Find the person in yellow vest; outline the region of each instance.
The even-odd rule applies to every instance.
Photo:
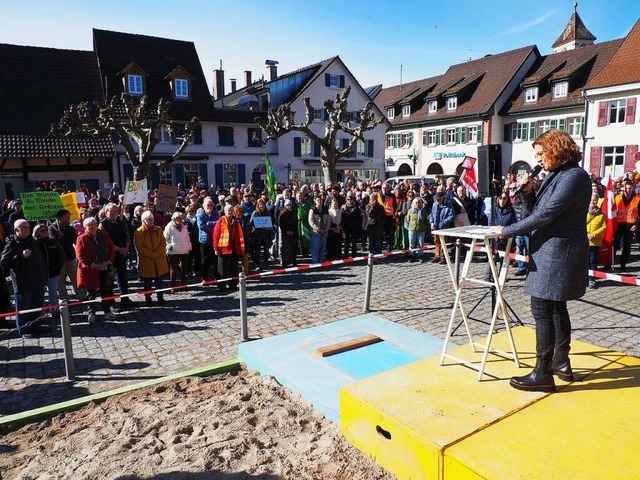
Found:
[[[589,265],[590,270],[596,270],[598,265],[598,253],[604,238],[606,230],[606,220],[604,215],[601,210],[603,199],[600,199],[597,194],[593,194],[586,220],[587,226],[587,235],[589,242],[589,249],[588,253]],[[595,277],[591,277],[589,281],[589,288],[593,289],[597,288],[597,283]]]
[[[244,237],[240,221],[234,213],[232,205],[227,204],[224,209],[224,216],[216,222],[213,232],[213,247],[218,258],[219,272],[222,278],[236,277],[238,274],[238,260],[243,257],[245,250]],[[237,288],[237,279],[229,282],[219,283],[219,289],[222,293],[226,289],[231,290]]]
[[[166,256],[166,244],[163,231],[160,227],[155,225],[154,214],[148,210],[143,212],[141,217],[142,225],[135,231],[134,238],[134,244],[138,254],[138,265],[139,275],[143,281],[143,287],[145,291],[151,289],[153,283],[156,289],[162,289],[162,277],[166,275],[169,271],[168,262]],[[157,299],[159,304],[164,304],[164,298],[162,293],[157,293]],[[152,304],[151,294],[145,294],[145,299],[147,306]]]
[[[631,246],[634,234],[638,227],[640,200],[640,195],[636,194],[634,190],[635,187],[632,181],[628,180],[624,182],[622,193],[615,196],[615,201],[617,212],[616,216],[617,228],[615,243],[616,251],[619,247],[622,250],[619,262],[621,271],[625,270],[627,262],[630,256]]]

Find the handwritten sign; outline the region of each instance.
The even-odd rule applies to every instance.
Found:
[[[254,226],[257,229],[271,229],[273,228],[271,216],[254,216],[253,220]]]
[[[159,211],[164,212],[169,212],[174,210],[176,205],[177,197],[177,187],[169,185],[161,184],[158,186],[158,190],[156,198],[156,207]]]
[[[70,221],[75,221],[80,219],[80,213],[78,205],[78,193],[72,192],[60,196],[62,202],[63,208],[70,212]]]
[[[63,205],[59,194],[56,192],[46,191],[48,192],[37,192],[23,193],[21,194],[22,206],[26,219],[30,221],[45,220],[53,218],[58,211],[63,208]]]
[[[124,202],[129,205],[137,203],[145,203],[147,200],[148,192],[146,179],[139,181],[128,180],[126,185]]]

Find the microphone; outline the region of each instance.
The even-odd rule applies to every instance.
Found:
[[[538,176],[541,171],[543,167],[540,165],[536,165],[532,170],[528,176],[528,179],[532,179]],[[524,183],[520,185],[519,185],[515,191],[514,194],[519,194],[522,190],[525,184]]]

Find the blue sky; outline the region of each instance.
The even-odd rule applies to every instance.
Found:
[[[0,0],[0,16],[3,26],[0,30],[0,42],[74,49],[91,49],[91,28],[94,27],[194,41],[208,82],[212,80],[212,72],[222,58],[226,79],[235,78],[243,85],[243,69],[254,70],[254,79],[264,73],[264,59],[278,59],[281,73],[339,54],[364,86],[381,83],[387,86],[399,83],[402,63],[405,82],[444,72],[450,64],[535,43],[546,54],[566,23],[573,9],[573,0],[536,0],[527,2],[474,0],[434,1],[286,0],[254,1],[180,0],[162,1],[112,0],[105,2],[42,0]],[[577,9],[588,27],[601,42],[625,35],[640,16],[640,0],[582,0]]]

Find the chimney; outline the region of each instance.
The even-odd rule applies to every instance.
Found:
[[[248,86],[252,84],[252,73],[250,70],[246,70],[244,71],[245,79],[245,86]]]
[[[236,79],[230,79],[231,89],[231,93],[234,93],[236,91],[237,87],[237,83]]]
[[[277,79],[277,65],[279,62],[275,60],[266,60],[265,63],[266,66],[268,71],[269,76],[268,74],[269,81],[273,81]]]
[[[224,97],[225,93],[224,88],[224,70],[220,69],[216,69],[214,72],[214,79],[215,90],[214,92],[216,100]]]

